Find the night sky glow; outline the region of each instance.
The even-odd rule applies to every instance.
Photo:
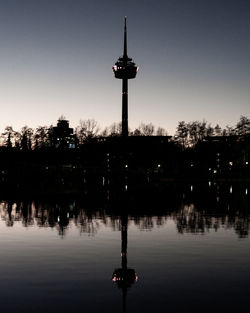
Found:
[[[244,0],[107,0],[7,0],[0,0],[0,101],[1,105],[0,132],[8,125],[12,125],[17,130],[26,125],[34,128],[40,125],[56,124],[58,117],[63,114],[69,120],[72,127],[76,126],[80,119],[95,118],[102,127],[121,121],[121,81],[114,78],[111,67],[122,53],[123,43],[123,17],[128,16],[128,53],[139,67],[139,72],[136,79],[129,82],[129,127],[134,128],[143,122],[166,128],[170,134],[174,134],[178,121],[206,120],[214,125],[218,123],[222,126],[235,124],[241,115],[250,116],[250,0]]]

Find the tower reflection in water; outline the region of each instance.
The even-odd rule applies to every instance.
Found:
[[[112,281],[116,283],[118,287],[122,289],[123,303],[123,312],[126,312],[126,301],[127,291],[131,286],[134,282],[138,281],[138,276],[134,269],[130,268],[127,267],[127,237],[128,219],[128,215],[129,214],[125,213],[121,215],[121,242],[122,240],[121,247],[121,268],[116,268],[113,273],[112,277]]]

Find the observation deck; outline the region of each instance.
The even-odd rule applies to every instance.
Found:
[[[115,66],[113,66],[113,70],[115,77],[115,78],[122,79],[131,79],[135,78],[138,70],[138,68],[134,62],[133,63],[132,58],[130,58],[124,59],[124,57],[120,57],[115,64]]]

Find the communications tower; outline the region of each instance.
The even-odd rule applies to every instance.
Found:
[[[127,52],[127,35],[126,18],[125,16],[124,27],[124,43],[123,56],[118,58],[117,62],[115,64],[112,68],[115,76],[115,78],[122,79],[122,136],[127,138],[128,134],[128,79],[132,79],[135,78],[138,70],[138,68],[131,58],[128,57]]]

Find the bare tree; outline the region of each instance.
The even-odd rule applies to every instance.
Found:
[[[139,129],[142,135],[145,136],[153,136],[155,129],[154,125],[151,123],[147,124],[141,123],[139,127]]]
[[[164,128],[160,127],[158,127],[156,131],[156,135],[159,136],[167,136],[167,132]]]
[[[77,137],[79,141],[79,144],[83,144],[85,141],[97,136],[100,129],[97,122],[93,119],[88,119],[86,120],[80,120],[80,124],[75,129]]]
[[[106,127],[101,131],[100,136],[105,137],[109,136],[108,135],[108,128]]]
[[[114,136],[120,136],[122,133],[122,123],[113,123],[109,128],[109,135],[113,137]]]

